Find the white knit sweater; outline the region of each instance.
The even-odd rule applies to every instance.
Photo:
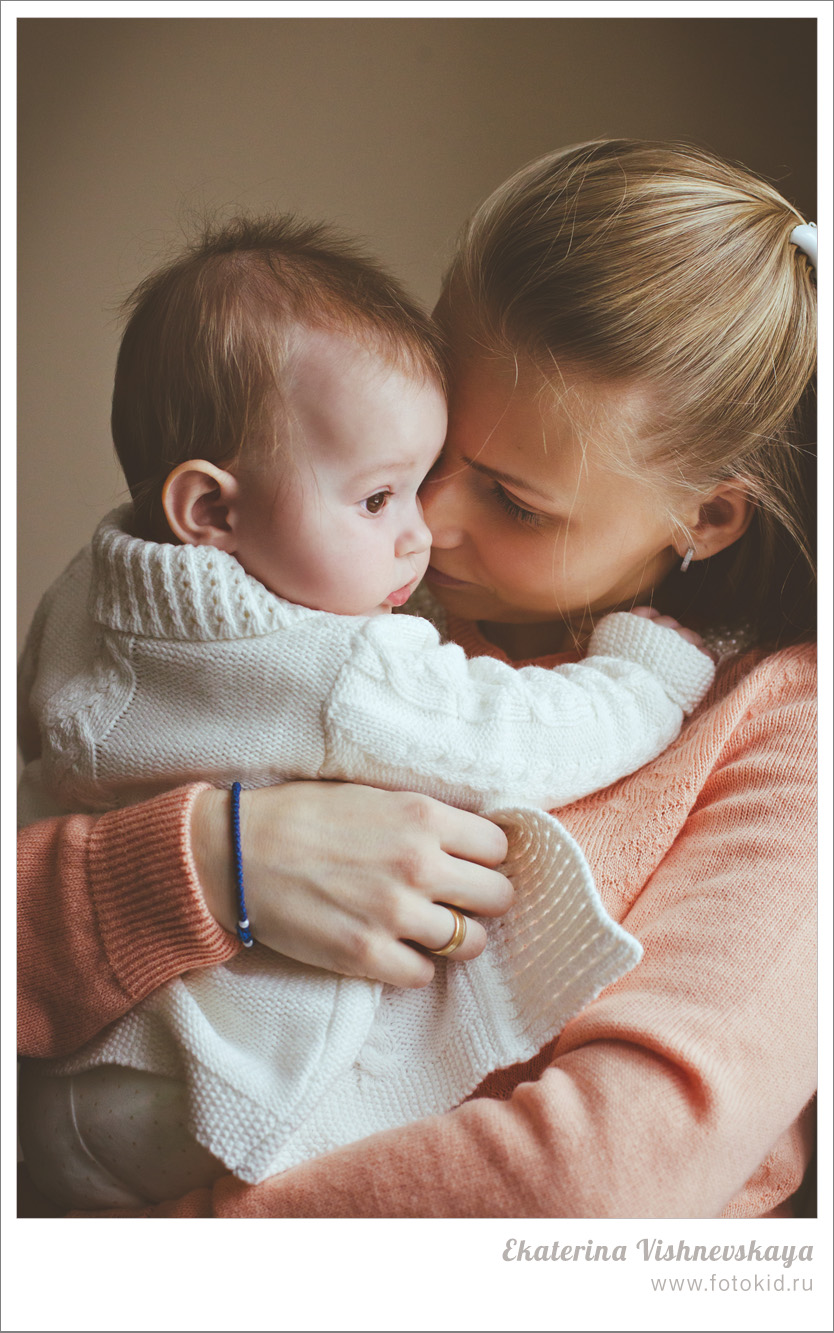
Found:
[[[21,786],[23,821],[52,810],[106,809],[194,779],[256,787],[295,778],[336,778],[422,792],[496,817],[510,834],[509,872],[517,889],[513,909],[490,929],[488,950],[473,963],[438,967],[434,984],[418,993],[324,974],[256,947],[219,968],[190,973],[154,994],[72,1059],[51,1065],[59,1075],[110,1063],[186,1079],[193,1133],[227,1167],[251,1182],[342,1143],[456,1105],[493,1069],[530,1057],[597,993],[640,960],[641,946],[606,916],[581,851],[557,821],[543,812],[608,784],[645,763],[668,745],[712,681],[712,663],[678,636],[630,614],[609,615],[596,630],[585,662],[552,670],[513,669],[492,659],[469,660],[426,621],[408,616],[342,617],[290,604],[267,591],[232,558],[211,548],[150,544],[127,534],[125,509],[111,516],[43,599],[21,665],[21,689],[40,730],[42,751],[27,767]]]

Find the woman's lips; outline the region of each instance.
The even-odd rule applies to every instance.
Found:
[[[440,571],[431,565],[429,565],[426,571],[425,577],[428,582],[441,586],[450,588],[472,586],[465,581],[453,577]]]

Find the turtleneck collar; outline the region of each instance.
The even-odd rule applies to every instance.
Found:
[[[100,524],[91,543],[93,568],[89,608],[94,621],[106,627],[151,638],[212,641],[260,636],[278,628],[291,617],[321,614],[282,600],[249,575],[233,556],[209,546],[176,545],[152,542],[134,536],[128,531],[133,509],[129,504],[109,514]]]

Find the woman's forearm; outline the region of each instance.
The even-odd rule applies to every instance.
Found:
[[[75,815],[48,820],[22,830],[18,838],[18,1032],[20,1054],[47,1058],[70,1053],[161,985],[188,969],[223,962],[241,947],[212,917],[203,898],[190,853],[190,821],[193,802],[204,788],[194,786],[167,793],[142,804],[99,816]]]
[[[45,1057],[69,1054],[160,986],[188,970],[221,963],[237,952],[228,793],[196,784],[102,816],[71,815],[45,821],[23,830],[19,838],[20,1051],[25,1055]],[[512,889],[497,867],[507,853],[505,833],[488,821],[422,796],[346,784],[300,782],[245,793],[240,803],[247,909],[257,940],[277,953],[342,974],[366,976],[400,986],[420,986],[432,979],[434,962],[407,941],[438,949],[449,937],[449,903],[473,914],[499,915],[510,905]],[[483,950],[486,936],[480,923],[472,919],[455,962],[473,958]]]

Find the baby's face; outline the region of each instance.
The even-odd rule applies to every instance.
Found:
[[[422,577],[428,563],[431,536],[423,520],[417,489],[439,454],[445,438],[447,416],[444,396],[435,384],[410,378],[341,334],[317,331],[304,334],[286,404],[292,442],[275,463],[255,465],[239,474],[241,510],[235,554],[246,570],[278,595],[311,608],[348,615],[376,614],[404,604]]]

